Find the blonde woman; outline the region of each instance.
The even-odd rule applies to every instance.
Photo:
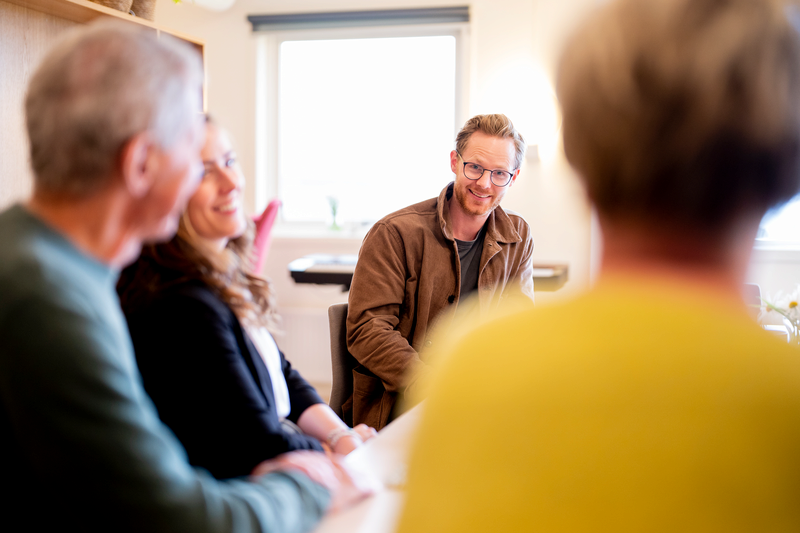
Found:
[[[145,247],[139,260],[123,272],[117,289],[125,311],[144,385],[157,407],[159,415],[183,443],[192,464],[208,469],[217,479],[247,475],[263,460],[294,449],[326,449],[345,455],[376,433],[365,425],[350,429],[341,421],[283,356],[269,331],[275,324],[274,304],[268,281],[248,273],[249,253],[253,238],[253,226],[242,210],[243,176],[227,132],[209,121],[203,150],[204,176],[181,219],[177,236],[167,243]]]

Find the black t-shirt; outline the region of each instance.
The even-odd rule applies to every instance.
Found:
[[[474,241],[463,241],[456,239],[458,249],[461,271],[460,298],[464,298],[471,292],[477,289],[480,261],[486,229],[486,225],[484,225]]]

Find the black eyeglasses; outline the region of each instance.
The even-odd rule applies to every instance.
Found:
[[[478,164],[464,161],[463,156],[456,150],[457,154],[462,158],[464,175],[469,179],[474,181],[480,179],[486,171],[490,172],[490,180],[492,184],[499,187],[503,187],[509,184],[513,176],[513,173],[505,170],[494,170],[486,169]]]

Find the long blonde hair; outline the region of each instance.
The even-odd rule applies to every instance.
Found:
[[[241,236],[230,240],[222,251],[215,251],[206,246],[193,230],[185,214],[180,221],[177,234],[168,242],[144,246],[139,260],[123,271],[118,286],[122,307],[127,310],[154,298],[158,293],[172,286],[192,280],[199,280],[206,284],[234,313],[245,326],[265,327],[274,332],[280,331],[280,321],[275,309],[274,293],[268,280],[250,273],[253,264],[252,247],[256,227],[251,219],[247,219],[247,228]]]

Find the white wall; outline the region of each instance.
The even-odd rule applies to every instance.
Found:
[[[570,282],[560,292],[536,294],[540,303],[572,295],[588,287],[591,268],[596,268],[599,239],[582,192],[563,158],[557,138],[557,128],[547,104],[561,45],[573,27],[600,0],[474,0],[469,3],[471,10],[469,114],[500,112],[507,114],[530,141],[540,143],[541,160],[524,164],[521,176],[504,200],[504,206],[521,213],[531,225],[536,245],[536,262],[562,262],[570,265]],[[158,0],[157,19],[164,24],[206,39],[210,111],[233,131],[247,176],[255,176],[255,42],[245,16],[259,14],[464,5],[465,0],[342,0],[335,2],[320,0],[237,0],[231,8],[219,14],[193,6],[189,1],[175,6],[171,0]],[[338,235],[327,238],[276,238],[265,271],[274,280],[288,335],[278,342],[309,379],[327,381],[329,374],[327,332],[321,329],[325,307],[347,299],[338,287],[294,285],[286,268],[288,262],[309,252],[356,253],[361,239]],[[760,284],[766,296],[793,289],[800,280],[800,252],[755,251],[748,280]],[[247,206],[252,210],[255,202],[252,183],[247,188]]]
[[[756,246],[751,259],[750,269],[747,280],[751,283],[757,283],[761,287],[762,297],[774,302],[779,293],[789,293],[794,291],[800,283],[800,248],[790,249],[777,249],[766,246]],[[781,322],[776,319],[776,323]]]
[[[584,290],[589,283],[590,213],[579,185],[560,154],[557,117],[553,117],[552,77],[561,44],[575,22],[597,0],[472,0],[471,7],[469,114],[502,112],[509,116],[530,142],[540,143],[541,160],[525,162],[519,179],[505,197],[503,205],[522,214],[531,225],[535,243],[535,262],[569,263],[571,281],[558,293],[537,293],[540,303]],[[209,111],[233,133],[246,176],[255,176],[255,136],[256,44],[246,15],[463,5],[465,0],[436,0],[432,2],[401,0],[294,0],[290,1],[238,0],[224,12],[207,11],[186,1],[176,5],[170,0],[159,0],[156,16],[160,24],[206,39]],[[328,332],[318,327],[327,306],[347,299],[338,287],[294,285],[286,268],[288,262],[307,253],[357,253],[361,239],[338,236],[327,238],[288,238],[277,234],[266,265],[266,273],[274,282],[288,335],[278,341],[286,353],[309,379],[320,382],[329,380]],[[246,207],[252,212],[256,203],[252,181],[246,189]]]

